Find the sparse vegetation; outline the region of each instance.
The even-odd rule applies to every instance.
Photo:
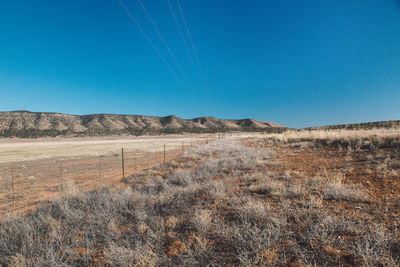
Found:
[[[123,187],[109,188],[84,193],[76,192],[44,205],[35,212],[4,222],[0,226],[0,265],[56,266],[61,265],[162,266],[188,266],[229,265],[254,266],[258,265],[291,266],[398,266],[400,262],[400,237],[398,229],[400,214],[400,184],[398,173],[400,166],[400,158],[398,154],[398,136],[360,138],[355,135],[350,141],[337,138],[308,138],[289,136],[285,133],[264,138],[253,138],[243,141],[222,139],[186,152],[182,157],[166,164],[136,174],[125,179]]]
[[[260,131],[270,133],[280,133],[286,130],[286,127],[270,122],[257,121],[250,119],[235,120],[219,119],[211,117],[202,117],[191,119],[182,119],[175,116],[157,117],[134,115],[102,114],[85,115],[81,116],[57,113],[35,112],[23,111],[0,112],[0,137],[36,138],[45,137],[70,136],[78,137],[89,136],[106,136],[129,135],[135,136],[169,134],[177,134],[192,133],[196,134],[215,133],[224,133],[232,131],[241,132],[256,132]]]

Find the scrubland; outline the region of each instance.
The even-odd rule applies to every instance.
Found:
[[[383,134],[340,131],[336,132],[297,132],[238,139],[223,139],[186,151],[183,156],[167,163],[138,173],[123,180],[119,186],[86,192],[78,191],[69,192],[63,197],[43,204],[37,211],[0,223],[0,264],[14,266],[67,266],[71,265],[114,266],[307,266],[398,266],[400,262],[400,235],[398,229],[400,222],[400,136],[396,131]]]

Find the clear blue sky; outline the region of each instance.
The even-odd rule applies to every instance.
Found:
[[[111,113],[137,114],[163,116],[173,114],[186,118],[201,116],[214,116],[224,118],[250,118],[273,121],[293,128],[328,124],[400,119],[400,1],[392,0],[179,0],[189,28],[203,74],[197,75],[169,8],[167,0],[141,0],[193,87],[181,85],[139,30],[117,0],[46,0],[0,0],[0,110],[54,111],[76,114]],[[187,82],[149,21],[137,0],[123,0],[126,6],[183,82]],[[185,35],[185,29],[176,0],[170,1]]]

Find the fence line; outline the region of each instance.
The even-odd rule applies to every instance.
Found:
[[[121,148],[121,152],[95,156],[82,156],[72,159],[40,159],[36,160],[12,163],[7,163],[8,167],[0,166],[0,221],[8,215],[34,209],[38,203],[49,200],[55,197],[63,195],[68,190],[74,189],[83,190],[88,190],[98,188],[104,186],[116,184],[121,182],[121,178],[127,177],[137,172],[160,164],[164,164],[169,160],[181,155],[185,152],[185,148],[191,148],[200,144],[208,144],[210,139],[195,140],[191,139],[186,143],[170,145],[165,144],[157,149],[147,152],[140,150],[135,150],[127,151]],[[224,132],[209,138],[213,140],[226,137]]]
[[[208,140],[197,141],[194,145],[192,139],[189,144],[175,145],[163,144],[163,150],[154,152],[126,151],[122,147],[120,154],[80,157],[80,159],[70,159],[72,160],[59,159],[58,162],[54,160],[40,164],[17,163],[8,168],[0,168],[0,218],[3,216],[34,209],[38,203],[49,200],[55,197],[64,195],[69,188],[74,188],[90,190],[111,184],[115,184],[121,181],[121,179],[131,175],[141,170],[160,164],[164,164],[169,160],[182,155],[185,151],[185,148],[191,148],[195,145],[204,144],[208,144]],[[36,163],[40,163],[39,159]],[[49,159],[42,159],[45,161]]]

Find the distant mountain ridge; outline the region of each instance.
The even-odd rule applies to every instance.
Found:
[[[280,132],[286,130],[286,127],[273,122],[259,121],[251,119],[229,120],[231,119],[219,119],[212,117],[202,117],[191,119],[183,119],[173,115],[162,117],[135,115],[104,114],[82,115],[73,115],[60,113],[42,112],[33,112],[21,110],[17,111],[0,112],[0,137],[26,137],[69,136],[103,136],[127,134],[134,135],[147,135],[169,133],[201,133],[225,131],[257,131]]]

